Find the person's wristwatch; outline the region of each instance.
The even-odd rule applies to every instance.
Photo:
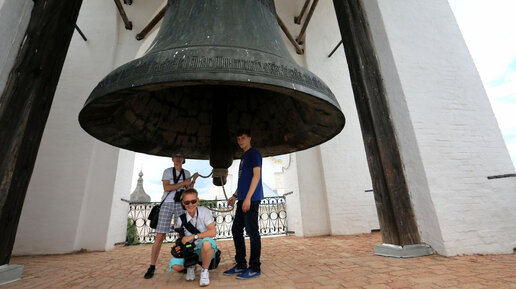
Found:
[[[232,197],[237,198],[239,196],[237,194],[233,194]]]
[[[194,240],[197,240],[198,239],[198,235],[196,233],[194,236]]]

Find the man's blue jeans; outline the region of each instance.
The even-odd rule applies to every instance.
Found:
[[[236,251],[235,260],[238,267],[243,269],[247,268],[246,257],[245,239],[243,233],[244,227],[250,239],[250,244],[251,248],[250,252],[249,267],[255,272],[260,272],[261,237],[260,236],[258,222],[258,212],[261,201],[251,201],[250,211],[244,213],[242,210],[243,201],[238,200],[235,216],[232,227],[233,239]]]

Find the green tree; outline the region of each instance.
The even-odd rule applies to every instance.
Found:
[[[126,243],[126,245],[130,245],[139,244],[139,239],[135,223],[134,222],[131,218],[128,218],[127,223]]]

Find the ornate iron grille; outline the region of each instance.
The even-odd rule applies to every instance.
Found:
[[[259,228],[261,236],[274,236],[287,234],[287,224],[286,201],[284,196],[272,197],[264,198],[261,203],[259,209]],[[149,227],[149,221],[147,217],[153,206],[160,202],[145,202],[143,203],[130,203],[128,217],[131,221],[132,225],[136,228],[139,243],[153,243],[155,238],[155,230]],[[232,238],[231,226],[234,219],[235,210],[228,212],[213,212],[217,232],[216,239],[227,239]],[[227,201],[213,200],[202,200],[201,205],[211,208],[215,208],[220,209],[227,208]],[[171,224],[171,232],[167,234],[164,242],[175,242],[177,235],[172,229],[174,224]]]

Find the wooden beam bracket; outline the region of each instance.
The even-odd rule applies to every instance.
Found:
[[[332,58],[331,57],[338,48],[343,42],[341,39],[340,41],[331,52],[328,56],[328,58]]]
[[[278,23],[282,30],[285,34],[291,43],[292,43],[296,50],[297,54],[301,54],[300,55],[304,54],[304,50],[297,44],[293,37],[290,33],[285,25],[278,15],[277,16],[276,14]]]
[[[299,24],[300,24],[307,8],[309,3],[310,3],[310,0],[306,0],[299,15],[294,17],[294,23]]]
[[[166,11],[167,5],[160,10],[158,14],[156,14],[141,32],[136,35],[136,39],[139,40],[141,40],[147,36],[147,35],[154,27],[164,16]]]
[[[130,21],[129,20],[121,3],[120,0],[114,0],[115,3],[118,9],[119,13],[122,18],[125,25],[125,28],[128,30],[132,30],[132,22]]]
[[[75,24],[75,28],[79,34],[80,34],[83,39],[83,40],[87,42],[87,39],[81,30],[77,25],[78,24]]]
[[[306,19],[301,29],[299,36],[297,37],[296,42],[301,45],[304,43],[304,38],[306,34],[306,30],[313,14],[317,4],[319,0],[314,0],[311,6]]]

